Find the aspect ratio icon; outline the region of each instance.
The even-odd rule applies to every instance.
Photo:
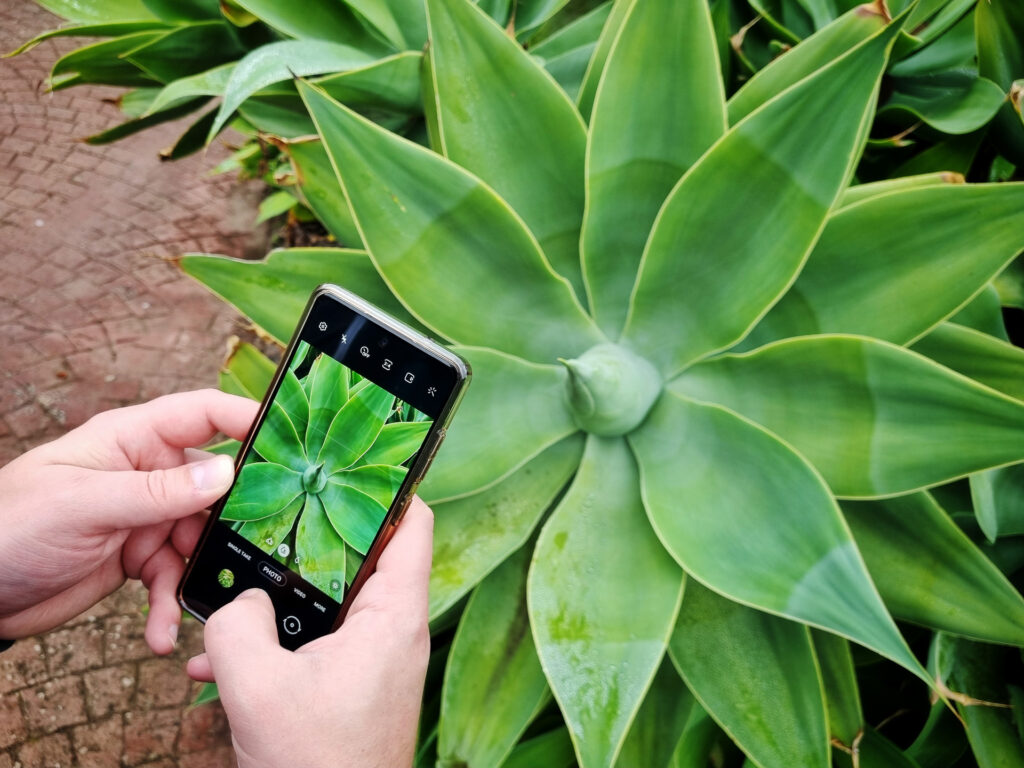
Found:
[[[385,358],[382,364],[382,368],[385,370],[390,371],[393,364],[391,360]]]
[[[366,358],[370,358],[370,350],[366,345],[362,345],[359,350],[360,355]]]

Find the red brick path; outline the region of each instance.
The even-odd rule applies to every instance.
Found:
[[[237,320],[233,312],[183,276],[164,257],[195,249],[240,255],[261,254],[266,242],[251,229],[260,187],[204,175],[225,153],[223,147],[176,163],[161,163],[157,154],[184,130],[184,124],[158,127],[105,147],[90,147],[75,140],[121,121],[117,108],[101,100],[117,95],[112,88],[75,88],[49,95],[40,87],[53,61],[76,44],[66,39],[48,42],[21,56],[0,62],[0,340],[0,466],[28,448],[57,436],[101,410],[148,399],[161,394],[213,384],[226,339]],[[139,766],[196,768],[233,765],[223,713],[216,707],[186,710],[193,689],[182,671],[184,658],[201,647],[201,628],[193,621],[183,626],[182,647],[171,659],[154,659],[142,641],[144,593],[131,584],[71,624],[44,637],[23,640],[0,656],[0,768],[47,766]],[[59,22],[27,0],[0,3],[0,53]]]

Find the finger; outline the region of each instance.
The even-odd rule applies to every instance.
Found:
[[[384,605],[411,616],[418,622],[421,614],[425,622],[427,607],[429,578],[432,558],[433,514],[429,507],[418,497],[414,497],[413,501],[398,527],[392,539],[379,558],[375,572],[369,579],[353,603],[350,616],[371,605],[378,607]]]
[[[118,411],[120,418],[107,420],[116,432],[118,443],[127,455],[141,458],[159,444],[182,448],[202,445],[220,432],[239,440],[244,438],[256,416],[259,406],[256,401],[210,389],[167,395],[145,403]]]
[[[198,448],[190,447],[184,447],[184,457],[186,462],[193,463],[205,460],[217,455],[216,453]]]
[[[176,598],[177,585],[184,571],[184,563],[182,558],[170,544],[166,544],[148,559],[142,569],[142,581],[149,591],[149,601],[150,609],[146,624],[145,633],[146,642],[157,656],[172,653],[176,645],[181,618],[181,611]]]
[[[125,529],[180,519],[209,506],[227,491],[233,481],[234,471],[232,460],[225,456],[218,456],[203,462],[149,471],[89,471],[86,480],[76,489],[76,499],[88,520],[94,524],[107,529]]]
[[[291,654],[279,646],[274,608],[268,595],[260,589],[250,589],[237,596],[232,602],[213,613],[207,621],[204,634],[206,652],[214,677],[224,686],[241,685],[258,670],[275,669],[277,664],[282,664]]]
[[[195,681],[209,683],[215,682],[212,666],[206,653],[202,653],[189,659],[186,665],[186,673]]]
[[[202,511],[176,522],[171,533],[171,541],[176,550],[184,557],[190,557],[195,548],[209,515],[207,511]]]
[[[146,563],[165,543],[170,535],[175,522],[170,521],[159,524],[137,528],[131,531],[121,548],[122,552],[122,563],[127,579],[142,579],[143,568]]]

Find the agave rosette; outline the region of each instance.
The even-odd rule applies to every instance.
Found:
[[[990,314],[990,283],[1024,247],[1024,184],[966,184],[948,173],[854,185],[890,54],[907,16],[891,20],[880,3],[856,7],[765,68],[727,102],[711,16],[704,0],[654,0],[614,5],[574,103],[535,59],[468,0],[427,0],[426,110],[433,152],[373,124],[308,82],[297,83],[320,139],[287,143],[306,199],[343,241],[363,248],[280,251],[257,265],[194,254],[182,267],[281,338],[307,289],[324,279],[338,281],[452,344],[473,366],[476,378],[421,493],[434,506],[437,522],[431,612],[443,618],[470,592],[448,659],[436,745],[441,765],[501,765],[553,692],[581,767],[665,764],[675,745],[653,722],[685,735],[718,724],[759,766],[828,766],[831,741],[847,749],[865,736],[847,639],[892,660],[932,686],[938,669],[924,670],[892,616],[962,638],[1024,645],[1024,600],[927,489],[1024,459],[1024,406],[1005,372],[1024,370],[1019,349],[950,320]],[[1001,375],[976,363],[996,347]]]

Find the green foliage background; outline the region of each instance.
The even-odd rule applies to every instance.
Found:
[[[301,6],[276,1],[46,0],[48,6],[106,40],[63,57],[54,67],[54,88],[97,81],[134,88],[137,118],[93,140],[102,142],[197,108],[207,109],[170,154],[193,152],[229,124],[262,139],[241,149],[233,164],[249,163],[269,138],[270,180],[281,188],[264,212],[308,209],[344,247],[276,251],[259,263],[188,254],[180,265],[280,341],[288,336],[310,288],[336,281],[456,347],[475,367],[475,382],[422,493],[435,508],[438,529],[430,605],[435,638],[417,765],[460,766],[983,766],[1024,766],[1024,602],[1019,591],[1024,563],[1024,352],[1009,342],[1003,315],[1024,306],[1019,255],[1024,245],[1023,11],[1011,0],[897,0],[859,5],[848,0],[618,0],[601,4],[537,0],[316,0]],[[244,347],[225,365],[226,384],[259,394],[259,356]]]

